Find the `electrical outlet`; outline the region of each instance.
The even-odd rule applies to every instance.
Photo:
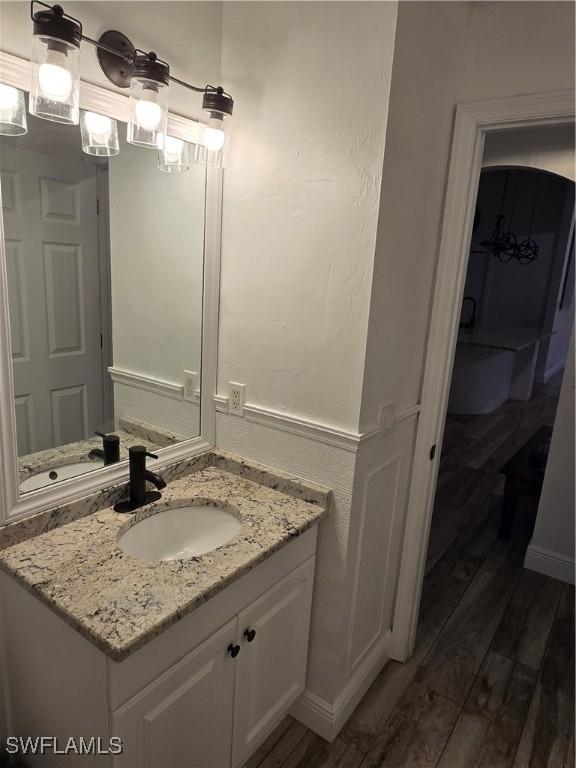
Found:
[[[184,370],[184,387],[183,400],[191,402],[196,402],[198,398],[199,386],[199,377],[198,373]]]
[[[379,422],[382,427],[386,430],[390,429],[394,426],[395,422],[395,404],[392,400],[381,405],[379,409]]]
[[[243,416],[243,409],[245,401],[245,385],[243,384],[233,382],[229,382],[228,389],[228,410],[229,414]]]

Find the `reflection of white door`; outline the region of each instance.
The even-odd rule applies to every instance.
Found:
[[[96,168],[82,162],[25,150],[14,150],[3,145],[1,151],[2,203],[4,217],[17,428],[19,456],[85,438],[101,425],[103,403],[102,382],[100,298],[96,182]]]

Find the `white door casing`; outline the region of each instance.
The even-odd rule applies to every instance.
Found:
[[[485,135],[491,131],[573,123],[575,112],[573,91],[563,91],[490,100],[457,105],[437,270],[422,388],[421,408],[416,439],[413,468],[394,617],[391,656],[404,661],[413,653],[441,446],[445,421],[472,227]],[[431,449],[435,444],[436,450],[431,461]]]
[[[80,161],[4,146],[1,163],[4,219],[11,328],[14,390],[20,455],[84,439],[103,425],[103,375],[101,353],[100,270],[99,264],[95,166]]]

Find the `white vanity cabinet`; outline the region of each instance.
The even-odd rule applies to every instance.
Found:
[[[123,753],[82,758],[82,765],[112,768],[240,768],[285,715],[305,688],[317,531],[314,526],[121,661],[116,663],[3,572],[0,576],[6,621],[5,634],[11,732],[21,736],[49,734],[63,741],[74,735],[99,736],[105,743],[113,736],[123,740]],[[29,757],[31,767],[61,768],[61,756]]]
[[[272,729],[270,723],[277,723],[305,688],[309,626],[313,579],[313,560],[303,565],[240,614],[239,629],[241,636],[241,652],[237,659],[235,696],[232,764],[235,768],[251,755]]]
[[[304,689],[314,568],[313,557],[264,594],[251,605],[112,714],[112,732],[124,742],[125,751],[114,759],[114,766],[120,768],[220,768],[227,766],[239,767],[260,744]]]
[[[120,768],[185,766],[210,768],[229,765],[232,735],[235,670],[226,650],[231,638],[235,636],[237,621],[233,620],[222,628],[113,714],[112,733],[122,739],[125,751],[114,759],[114,765]]]

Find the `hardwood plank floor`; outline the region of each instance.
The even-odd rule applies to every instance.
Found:
[[[459,707],[451,701],[440,694],[414,681],[406,690],[404,695],[383,729],[379,732],[371,749],[362,765],[362,768],[378,768],[382,766],[389,768],[403,768],[408,765],[417,768],[433,768],[437,764],[447,740],[459,715]]]
[[[511,543],[497,540],[503,485],[499,469],[543,423],[553,423],[561,377],[556,377],[525,403],[509,402],[491,414],[474,418],[452,418],[447,421],[432,527],[427,574],[424,581],[415,653],[407,663],[390,662],[381,672],[333,744],[328,744],[288,717],[247,763],[247,768],[574,768],[574,588],[522,568],[535,505],[523,503]]]
[[[492,643],[492,650],[517,660],[534,669],[540,668],[562,590],[562,583],[551,578],[529,571],[524,571]]]
[[[519,741],[537,679],[536,671],[499,654],[489,653],[467,699],[456,726],[449,739],[438,768],[499,768],[510,765]]]
[[[521,573],[523,554],[518,550],[512,550],[506,545],[498,542],[493,547],[419,670],[418,679],[433,689],[458,703],[464,703],[494,636]]]

